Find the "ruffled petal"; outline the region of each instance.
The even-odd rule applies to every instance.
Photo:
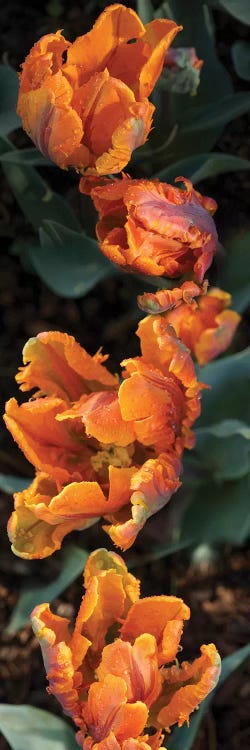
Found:
[[[18,406],[16,399],[12,398],[7,402],[4,422],[26,457],[36,468],[45,472],[59,482],[66,482],[71,478],[81,479],[81,475],[84,471],[88,462],[88,449],[83,446],[77,430],[73,433],[68,430],[67,423],[57,421],[55,417],[65,409],[65,404],[61,399],[50,397],[36,399]]]
[[[77,401],[83,393],[88,393],[102,387],[117,387],[117,379],[102,365],[108,357],[99,351],[92,357],[75,341],[74,337],[55,331],[39,333],[35,338],[29,339],[23,350],[24,367],[21,367],[16,377],[22,391],[27,391],[33,388],[39,389],[43,394],[56,396],[65,400]]]
[[[120,446],[126,446],[133,442],[135,438],[135,433],[132,419],[130,423],[122,419],[120,407],[117,392],[109,392],[98,392],[77,402],[73,407],[62,414],[60,418],[64,419],[80,417],[84,423],[87,435],[96,438],[100,443],[107,444],[114,444]]]
[[[179,667],[175,666],[164,672],[165,685],[163,689],[163,695],[161,698],[161,704],[164,700],[164,691],[166,694],[166,705],[159,711],[157,719],[160,726],[164,726],[167,731],[171,725],[177,723],[180,727],[185,721],[189,722],[190,715],[206,697],[216,685],[219,678],[221,667],[219,655],[214,644],[201,646],[201,656],[191,664],[185,662]]]
[[[120,631],[120,635],[123,640],[132,642],[145,631],[145,623],[148,631],[154,636],[157,644],[159,665],[172,661],[175,657],[183,627],[183,621],[190,619],[190,609],[181,599],[171,596],[154,596],[139,600],[133,604],[129,611],[125,621],[122,626]]]
[[[133,543],[149,517],[165,506],[170,499],[172,495],[180,486],[179,476],[181,469],[181,465],[179,459],[174,455],[161,454],[157,459],[150,459],[143,464],[142,468],[135,472],[131,479],[131,487],[132,493],[130,498],[131,504],[131,518],[121,523],[117,522],[110,526],[104,526],[105,531],[108,533],[114,543],[126,551]]]
[[[127,686],[127,698],[129,702],[142,701],[149,707],[156,700],[161,690],[161,675],[158,669],[157,651],[157,647],[155,639],[152,635],[145,633],[135,639],[133,646],[129,643],[118,639],[113,643],[103,648],[102,659],[97,671],[98,680],[102,681],[108,674],[123,677]]]

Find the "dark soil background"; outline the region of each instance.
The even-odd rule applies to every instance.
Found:
[[[118,276],[101,283],[82,300],[68,300],[57,297],[35,276],[22,266],[18,257],[7,252],[16,237],[29,237],[30,230],[2,175],[0,179],[0,231],[1,235],[0,278],[1,327],[0,332],[0,395],[2,410],[6,399],[18,393],[13,377],[21,361],[21,352],[26,339],[42,330],[57,329],[68,331],[93,354],[102,343],[105,352],[110,352],[110,367],[116,372],[123,357],[136,355],[138,348],[134,334],[139,316],[135,302],[137,283],[131,276]],[[182,597],[191,606],[192,620],[185,630],[183,641],[183,657],[192,659],[198,654],[201,643],[215,642],[223,658],[249,642],[250,630],[249,620],[250,606],[249,582],[250,554],[247,548],[220,546],[212,558],[198,563],[186,552],[180,552],[148,565],[140,565],[133,571],[142,581],[142,595],[171,593]],[[13,636],[4,632],[21,587],[32,575],[38,583],[49,582],[58,574],[60,558],[57,554],[42,563],[22,561],[11,554],[6,532],[6,523],[14,501],[0,492],[1,546],[0,577],[0,626],[2,633],[0,644],[0,701],[15,704],[24,703],[61,713],[57,703],[46,692],[46,681],[39,647],[28,625]],[[8,0],[1,10],[0,43],[2,61],[7,61],[17,69],[36,39],[45,34],[63,27],[67,37],[72,38],[88,30],[103,6],[102,2],[55,0],[44,2]],[[195,744],[195,750],[248,750],[250,738],[249,718],[250,674],[247,665],[241,672],[233,675],[217,693],[211,709],[203,722]],[[249,225],[250,183],[249,172],[227,175],[209,181],[203,190],[218,201],[217,225],[221,237],[231,230]],[[229,49],[235,40],[247,38],[248,29],[229,16],[215,13],[218,53],[232,75],[237,90],[245,90],[248,86],[234,75]],[[135,547],[138,557],[158,543],[167,543],[172,537],[172,529],[176,520],[177,506],[170,503],[168,507],[149,522]],[[249,119],[243,116],[227,128],[218,145],[219,150],[250,159]],[[0,433],[0,472],[32,477],[32,469],[2,427]],[[77,186],[78,179],[54,169],[44,174],[50,181],[53,188],[66,194],[80,218],[84,212]],[[79,578],[54,604],[56,613],[74,618],[81,596],[81,581]],[[90,550],[109,543],[102,530],[95,527],[84,533],[71,535],[70,540]],[[245,315],[241,331],[241,349],[249,340],[249,316]],[[27,146],[26,136],[18,131],[15,142]],[[0,750],[5,750],[9,747],[3,737],[0,741]],[[132,2],[123,4],[135,7]]]

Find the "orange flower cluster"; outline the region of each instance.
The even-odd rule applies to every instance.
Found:
[[[218,288],[210,288],[207,294],[207,285],[205,281],[202,289],[196,284],[192,282],[184,282],[181,287],[170,290],[161,290],[155,293],[146,293],[138,298],[138,305],[145,311],[149,313],[164,313],[164,318],[174,329],[177,335],[189,349],[200,365],[204,365],[226,350],[230,345],[241,317],[237,312],[228,309],[231,302],[231,295]],[[195,301],[195,297],[200,298]]]
[[[127,571],[126,565],[118,555],[100,549],[90,555],[85,568],[84,581],[86,589],[72,633],[68,619],[52,614],[48,604],[38,605],[32,613],[32,627],[40,642],[49,683],[49,690],[59,701],[65,713],[71,717],[78,728],[77,739],[83,750],[155,750],[161,746],[163,728],[167,731],[175,724],[182,725],[217,683],[220,672],[220,657],[213,643],[201,646],[201,656],[191,664],[187,662],[178,663],[177,656],[184,623],[190,616],[190,610],[181,599],[171,596],[155,596],[139,599],[139,581]],[[154,734],[148,734],[149,728],[154,729]]]
[[[110,524],[103,526],[115,544],[124,549],[130,547],[148,518],[165,505],[180,485],[181,458],[184,447],[191,448],[194,443],[192,425],[200,413],[200,396],[201,384],[197,382],[194,366],[189,352],[160,315],[146,318],[141,321],[137,332],[141,343],[141,356],[121,362],[124,369],[121,384],[104,366],[105,357],[99,352],[92,357],[75,342],[74,338],[59,332],[42,333],[27,343],[23,353],[24,364],[16,378],[23,392],[35,388],[36,392],[30,401],[19,405],[13,397],[6,405],[5,422],[12,435],[36,470],[36,477],[29,488],[15,495],[15,510],[10,519],[8,529],[13,551],[24,558],[44,558],[60,547],[63,538],[70,530],[85,528],[103,516]]]
[[[123,175],[122,179],[113,180],[93,178],[82,178],[80,182],[80,192],[90,194],[99,215],[96,231],[100,247],[105,256],[125,270],[149,275],[160,276],[164,275],[173,278],[192,272],[198,282],[202,282],[205,274],[212,262],[217,243],[217,233],[212,216],[218,206],[213,199],[203,196],[194,189],[190,181],[181,177],[176,178],[176,182],[184,182],[185,190],[154,180],[131,180],[128,175]]]
[[[104,174],[120,172],[129,162],[133,150],[145,142],[151,127],[154,108],[148,99],[162,70],[167,49],[180,29],[172,20],[157,19],[144,26],[135,11],[120,4],[115,4],[107,7],[98,19],[90,32],[77,38],[72,44],[64,39],[60,31],[42,37],[34,46],[22,66],[17,112],[21,117],[24,129],[44,155],[54,161],[61,168],[73,167],[81,172]]]

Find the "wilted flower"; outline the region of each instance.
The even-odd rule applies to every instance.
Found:
[[[203,65],[203,61],[198,59],[195,48],[183,47],[176,47],[166,51],[163,69],[163,75],[165,87],[171,92],[175,93],[184,94],[190,93],[191,95],[195,95],[200,82],[200,71]]]
[[[230,345],[241,317],[237,312],[228,309],[231,303],[231,295],[218,288],[210,288],[207,293],[206,285],[202,290],[192,282],[186,282],[179,288],[168,290],[161,290],[155,293],[146,293],[138,298],[139,306],[147,312],[157,313],[164,312],[164,318],[174,329],[177,335],[190,350],[200,365],[204,365],[226,350]],[[198,297],[197,302],[194,297]]]
[[[28,558],[45,557],[61,546],[62,539],[71,529],[82,529],[102,516],[111,524],[104,527],[114,542],[124,549],[130,547],[148,517],[164,506],[180,485],[181,457],[184,447],[193,447],[194,438],[191,428],[200,411],[200,391],[202,386],[197,381],[193,363],[189,353],[161,317],[146,318],[139,324],[138,333],[141,343],[142,356],[122,362],[124,368],[122,383],[103,366],[105,358],[99,351],[93,358],[75,342],[74,338],[59,332],[42,333],[27,343],[23,353],[24,364],[16,378],[23,392],[36,388],[36,392],[30,401],[19,406],[13,397],[6,405],[5,423],[28,459],[36,467],[37,475],[29,488],[15,495],[15,510],[9,522],[9,534],[15,554]]]
[[[132,180],[124,174],[123,178],[99,183],[97,178],[81,178],[80,189],[82,193],[90,193],[99,215],[96,231],[101,250],[110,260],[126,270],[149,275],[175,277],[192,272],[197,281],[201,282],[207,269],[211,266],[217,243],[217,232],[212,216],[217,207],[215,201],[198,193],[189,180],[180,177],[175,180],[184,183],[185,190],[158,181],[140,180]]]
[[[157,19],[144,26],[134,10],[115,3],[104,10],[89,33],[79,37],[72,43],[65,40],[60,31],[42,37],[34,46],[22,66],[17,111],[22,120],[24,129],[44,155],[54,161],[62,168],[75,167],[78,171],[101,174],[120,172],[127,164],[133,150],[145,142],[150,131],[154,106],[147,100],[161,72],[166,51],[180,28],[171,20]]]
[[[49,684],[49,691],[57,698],[66,714],[72,717],[78,729],[77,739],[83,750],[121,750],[157,750],[162,741],[162,728],[168,730],[174,724],[182,725],[217,683],[220,672],[220,657],[214,645],[202,645],[201,656],[191,664],[184,662],[179,666],[177,659],[184,622],[190,618],[190,610],[181,599],[173,596],[155,596],[139,599],[139,581],[127,571],[126,565],[118,555],[100,549],[91,554],[86,565],[84,577],[86,591],[72,633],[68,619],[53,615],[48,604],[42,604],[36,607],[31,616],[34,631],[40,642]],[[150,727],[156,730],[155,734],[143,734]]]

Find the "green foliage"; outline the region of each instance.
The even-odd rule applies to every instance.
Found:
[[[218,423],[205,427],[198,428],[196,431],[196,444],[194,450],[194,454],[209,474],[215,481],[240,479],[246,475],[250,470],[250,427],[244,423],[236,419],[226,419]]]
[[[37,273],[52,291],[63,297],[76,298],[85,294],[101,280],[115,272],[114,268],[101,253],[96,241],[88,237],[84,232],[78,233],[65,226],[54,221],[45,221],[40,231],[40,246],[29,247],[28,254],[33,266]]]
[[[242,312],[250,303],[250,265],[249,260],[250,238],[250,229],[244,229],[233,235],[226,243],[226,250],[227,254],[224,263],[219,271],[218,278],[218,283],[224,288],[232,294],[232,305],[238,312]]]
[[[59,574],[53,581],[46,585],[38,586],[35,580],[27,586],[22,589],[17,603],[12,613],[10,621],[6,630],[9,634],[15,632],[28,622],[32,611],[35,606],[44,602],[50,602],[61,594],[83,571],[88,555],[86,551],[70,544],[63,552],[58,554],[61,556],[61,569]]]
[[[250,531],[250,513],[249,504],[250,482],[250,475],[249,473],[240,479],[217,484],[211,481],[203,482],[195,494],[194,498],[184,515],[181,525],[181,534],[180,539],[184,540],[192,535],[193,539],[196,543],[207,542],[212,543],[221,542],[225,542],[233,544],[241,544],[248,538]]]
[[[146,24],[153,20],[154,16],[154,9],[151,0],[137,0],[136,5],[136,9],[139,16],[143,23]]]
[[[77,750],[79,747],[76,742],[73,730],[64,720],[47,711],[36,708],[32,706],[18,705],[0,704],[0,730],[12,749],[13,750]]]
[[[250,7],[249,0],[219,0],[219,4],[223,9],[227,11],[243,23],[250,25]]]
[[[202,403],[201,416],[198,421],[197,427],[212,425],[217,423],[225,419],[232,419],[239,420],[250,425],[250,406],[249,397],[250,375],[250,346],[246,350],[234,355],[224,357],[201,368],[198,374],[200,380],[211,387],[204,391],[202,397]]]
[[[216,687],[202,703],[198,711],[195,712],[191,718],[189,727],[186,723],[180,728],[175,728],[167,742],[168,750],[191,750],[199,729],[200,724],[212,701],[215,693],[234,672],[242,667],[244,663],[250,656],[250,646],[248,645],[239,649],[232,654],[223,659],[221,673],[219,681]]]
[[[21,121],[19,117],[16,113],[16,104],[18,92],[18,77],[14,69],[7,65],[1,64],[0,67],[0,136],[4,136],[21,126]]]
[[[60,196],[52,191],[48,185],[33,167],[18,163],[2,161],[2,167],[8,182],[23,213],[35,230],[39,229],[44,219],[61,222],[63,222],[69,227],[77,231],[81,229],[80,225],[70,208],[69,203]],[[0,153],[5,154],[8,152],[15,152],[14,148],[7,139],[0,139]]]
[[[191,180],[194,185],[207,178],[212,177],[229,172],[237,172],[241,170],[250,170],[250,161],[248,160],[222,153],[203,153],[185,158],[159,171],[155,176],[162,181],[173,183],[176,176],[183,175]]]
[[[246,41],[238,41],[232,45],[232,57],[236,73],[241,78],[246,81],[250,81],[250,43]]]
[[[13,493],[22,491],[28,487],[32,480],[28,478],[19,477],[12,475],[4,474],[0,473],[0,489],[7,494],[11,494]]]

